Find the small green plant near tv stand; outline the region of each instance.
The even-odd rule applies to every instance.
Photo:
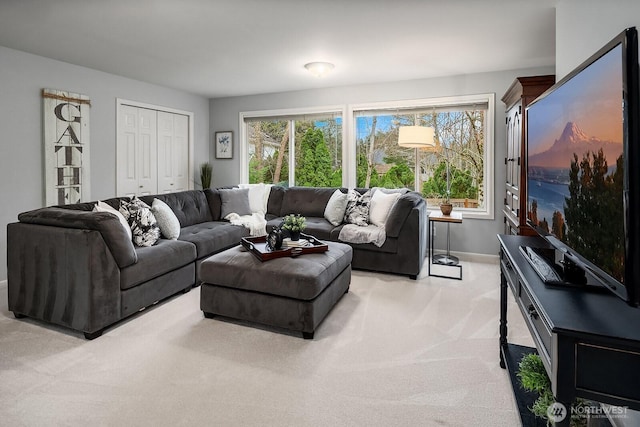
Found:
[[[548,408],[556,402],[551,389],[551,383],[539,354],[531,353],[523,356],[519,364],[517,375],[521,385],[524,390],[537,393],[538,397],[531,408],[529,408],[534,415],[547,421],[547,425],[553,425],[547,414]],[[587,424],[587,418],[579,415],[571,415],[571,427],[585,427]],[[582,399],[576,399],[572,407],[584,406],[587,402]]]

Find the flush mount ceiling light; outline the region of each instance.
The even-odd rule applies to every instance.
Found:
[[[304,65],[307,70],[316,77],[321,78],[327,75],[330,71],[334,69],[334,64],[327,62],[312,62]]]

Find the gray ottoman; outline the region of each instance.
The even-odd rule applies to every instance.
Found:
[[[248,321],[299,332],[307,339],[312,339],[316,328],[336,303],[350,289],[352,249],[349,245],[335,242],[327,242],[329,249],[323,253],[301,255],[295,258],[280,258],[262,262],[240,245],[214,255],[202,262],[200,266],[201,290],[200,307],[206,317],[217,315]]]

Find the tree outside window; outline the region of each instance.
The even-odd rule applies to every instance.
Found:
[[[405,187],[420,192],[427,201],[429,208],[436,208],[447,195],[456,209],[465,209],[466,214],[481,218],[493,218],[493,116],[494,94],[475,95],[364,104],[347,106],[343,109],[333,107],[304,110],[279,110],[241,114],[245,125],[241,143],[246,144],[243,156],[249,183],[271,183],[286,186],[354,187],[367,188],[377,187],[394,188]],[[413,125],[434,127],[435,133],[435,146],[417,150],[398,146],[398,132],[400,127]],[[343,118],[348,124],[347,145],[343,151]]]
[[[485,110],[481,109],[447,107],[445,111],[441,108],[434,108],[430,111],[418,110],[409,113],[391,114],[387,111],[358,113],[356,118],[357,170],[357,186],[367,188],[377,186],[389,188],[408,187],[420,192],[427,200],[429,206],[437,206],[441,200],[447,196],[447,168],[449,175],[449,196],[455,207],[475,208],[484,206]],[[416,184],[416,150],[401,147],[397,144],[399,126],[429,126],[434,128],[436,146],[418,150],[418,181]]]
[[[338,187],[342,186],[342,125],[340,117],[320,117],[311,119],[301,116],[301,118],[281,120],[273,119],[251,120],[247,122],[249,155],[249,183],[269,183],[284,185]],[[290,154],[294,152],[292,174],[290,174]]]

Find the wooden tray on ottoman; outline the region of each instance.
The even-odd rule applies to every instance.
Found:
[[[273,251],[268,248],[266,242],[267,236],[241,238],[241,245],[245,248],[261,261],[267,261],[273,259],[284,257],[295,257],[303,254],[314,253],[321,253],[328,250],[328,245],[322,242],[313,236],[304,234],[301,234],[301,238],[307,239],[312,245],[304,247],[291,247]]]

